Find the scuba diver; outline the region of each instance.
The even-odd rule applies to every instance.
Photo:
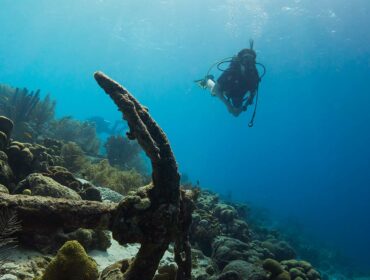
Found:
[[[264,65],[256,62],[256,54],[253,48],[253,40],[250,40],[250,49],[242,49],[235,57],[229,57],[217,62],[211,66],[203,79],[197,80],[195,81],[201,88],[210,90],[212,96],[217,96],[226,106],[229,112],[236,117],[239,116],[242,111],[246,111],[248,106],[253,104],[256,97],[255,106],[252,118],[249,124],[251,128],[253,125],[257,106],[259,82],[260,82],[266,71]],[[223,72],[217,80],[217,81],[214,80],[214,76],[209,74],[213,67],[217,66],[217,69]],[[262,75],[260,76],[257,69],[257,65],[261,66],[263,69]],[[230,63],[227,69],[221,69],[221,65],[225,63]]]

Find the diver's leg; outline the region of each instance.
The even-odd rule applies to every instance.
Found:
[[[243,109],[234,107],[231,103],[220,90],[218,85],[216,84],[214,84],[212,88],[211,94],[214,96],[217,96],[225,105],[230,113],[236,117],[243,111],[241,110]]]

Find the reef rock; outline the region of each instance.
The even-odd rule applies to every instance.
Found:
[[[6,274],[2,276],[1,275],[0,280],[16,280],[18,279],[17,276],[10,274]]]
[[[198,248],[201,249],[206,256],[210,256],[212,252],[212,244],[214,240],[221,232],[221,227],[217,219],[212,214],[205,210],[201,209],[197,209],[192,215],[191,235],[190,235],[192,243]]]
[[[121,194],[115,191],[108,188],[102,187],[96,187],[99,191],[101,195],[101,197],[103,201],[106,200],[112,202],[116,202],[116,203],[120,202],[123,198],[124,196]]]
[[[77,230],[67,234],[59,234],[57,239],[64,243],[65,242],[71,240],[76,240],[83,246],[86,251],[89,251],[95,249],[106,251],[111,245],[111,239],[110,235],[108,231],[87,229],[81,228]]]
[[[48,167],[48,171],[45,175],[52,178],[59,183],[73,190],[78,193],[83,200],[98,201],[102,201],[101,195],[99,190],[89,182],[85,180],[76,178],[75,176],[64,167],[58,166],[53,166],[49,168]]]
[[[96,188],[92,186],[90,187],[88,187],[80,192],[79,194],[83,200],[98,201],[102,201],[101,195],[99,190]]]
[[[206,256],[202,253],[202,251],[196,249],[192,249],[192,276],[194,279],[201,280],[207,280],[216,275],[219,271],[217,266],[213,261],[212,259]]]
[[[210,256],[212,251],[212,244],[217,236],[224,236],[233,238],[245,242],[250,242],[251,238],[251,231],[246,221],[244,220],[246,215],[246,208],[242,205],[236,205],[220,201],[217,195],[211,193],[203,190],[199,195],[196,202],[196,209],[193,213],[193,223],[191,227],[191,240],[194,245],[203,251],[208,256]]]
[[[282,268],[289,272],[291,279],[295,279],[298,280],[302,279],[315,280],[320,280],[321,276],[319,272],[313,268],[311,264],[309,262],[301,260],[297,260],[291,259],[293,260],[289,260],[281,261],[281,264]]]
[[[12,189],[12,183],[14,180],[14,176],[12,171],[8,163],[8,158],[6,154],[2,151],[0,151],[0,184],[1,184],[5,186],[11,191]]]
[[[132,260],[130,259],[125,259],[120,261],[119,261],[107,267],[101,272],[99,280],[122,280],[124,272],[127,270],[132,262]]]
[[[219,268],[222,269],[230,262],[234,260],[243,260],[247,261],[248,259],[250,246],[248,244],[236,239],[222,236],[217,237],[213,245],[214,250],[212,256]]]
[[[72,280],[75,279],[98,280],[98,271],[96,262],[88,256],[82,246],[76,241],[68,241],[61,247],[56,256],[50,263],[47,267],[42,277],[36,280],[61,280],[68,279]]]
[[[23,257],[18,256],[15,260],[11,261],[10,260],[1,265],[0,270],[0,280],[22,279],[23,280],[34,280],[35,277],[40,277],[50,261],[50,257],[35,256],[26,252],[26,256],[21,256]],[[25,253],[20,251],[19,253]]]
[[[10,135],[14,126],[14,125],[13,121],[8,118],[4,116],[0,116],[0,131],[6,136],[6,140],[9,141],[10,137]],[[3,144],[3,142],[0,143]]]
[[[5,151],[8,157],[9,164],[12,169],[17,181],[18,182],[22,180],[27,176],[32,173],[41,172],[47,172],[49,167],[59,163],[61,160],[60,156],[50,154],[51,150],[41,145],[37,144],[23,143],[16,141],[12,141]]]
[[[47,174],[44,174],[47,176],[53,179],[59,183],[73,190],[78,193],[82,191],[83,189],[83,185],[78,179],[74,177],[75,176],[64,167],[60,166],[53,166],[49,168],[48,169]]]
[[[281,261],[281,260],[285,260],[294,259],[296,256],[296,254],[292,247],[286,242],[285,241],[281,241],[274,239],[269,239],[263,242],[262,241],[262,246],[267,249],[273,254],[274,258],[275,259]]]
[[[5,193],[9,193],[8,187],[7,189],[4,185],[0,184],[0,192]]]
[[[238,276],[240,280],[261,280],[266,278],[266,273],[258,266],[252,264],[245,261],[239,260],[235,260],[226,265],[222,272],[220,276],[224,275],[231,272],[235,272]]]
[[[47,196],[47,197],[62,198],[76,200],[81,200],[81,197],[74,191],[60,184],[51,178],[43,175],[39,173],[34,173],[27,176],[24,180],[19,183],[13,193],[18,193],[18,194],[22,193],[26,189],[31,190],[32,195]]]
[[[229,224],[221,224],[221,231],[223,235],[238,239],[244,242],[249,242],[251,239],[251,233],[248,224],[244,221],[240,219],[235,219]]]
[[[176,280],[177,270],[178,268],[176,263],[172,262],[173,263],[167,263],[159,266],[156,274],[153,279],[154,280]]]
[[[214,215],[218,218],[221,223],[230,224],[232,223],[237,216],[238,214],[236,210],[233,206],[222,203],[218,203],[215,208],[214,211]]]

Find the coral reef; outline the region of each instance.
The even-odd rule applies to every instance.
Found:
[[[218,236],[212,245],[213,249],[212,257],[220,269],[222,269],[230,262],[236,260],[242,260],[250,262],[254,260],[253,255],[256,253],[252,249],[252,244],[248,244],[236,239],[230,237]]]
[[[92,155],[97,155],[99,151],[100,142],[97,136],[96,131],[94,125],[87,121],[80,121],[76,120],[71,117],[65,117],[58,120],[54,120],[50,125],[50,129],[48,134],[47,134],[49,138],[60,140],[67,142],[74,142],[82,148],[85,153]]]
[[[7,188],[3,185],[0,184],[0,192],[9,194],[9,192],[8,188]]]
[[[269,272],[269,279],[274,280],[301,280],[305,279],[310,280],[317,280],[321,279],[320,273],[313,268],[311,264],[305,261],[293,260],[286,260],[279,263],[277,260],[271,259],[269,258],[263,261],[263,267],[264,269]]]
[[[200,194],[196,201],[196,209],[193,214],[193,223],[191,227],[191,238],[192,242],[196,247],[201,249],[207,256],[210,256],[212,249],[212,244],[216,237],[220,235],[232,237],[247,243],[250,239],[250,230],[248,224],[240,217],[237,209],[233,206],[219,201],[218,196],[206,191],[200,193]],[[243,209],[240,205],[239,209]]]
[[[264,260],[263,265],[262,265],[264,269],[268,272],[269,272],[269,279],[274,280],[290,280],[290,273],[283,269],[283,268],[279,262],[273,259],[267,258],[269,259]]]
[[[105,201],[116,202],[116,203],[120,202],[123,198],[123,197],[124,196],[117,192],[105,187],[96,187],[99,191],[101,195],[102,200]]]
[[[80,228],[95,229],[107,229],[112,231],[113,236],[120,244],[133,243],[141,243],[139,251],[122,276],[124,280],[132,280],[136,279],[151,280],[154,276],[161,258],[171,242],[175,242],[174,252],[178,269],[176,280],[191,280],[191,269],[190,246],[188,233],[191,220],[192,200],[192,191],[180,191],[177,164],[167,139],[164,133],[151,117],[146,109],[128,92],[122,87],[102,73],[96,73],[95,78],[99,84],[113,100],[122,112],[129,125],[130,131],[128,135],[129,139],[136,139],[152,162],[152,183],[133,192],[123,198],[119,204],[45,197],[30,195],[0,193],[0,207],[15,209],[18,213],[22,224],[22,235],[55,233],[64,230],[72,231]],[[46,271],[42,279],[50,279],[55,276],[54,272],[59,262],[55,260]],[[56,174],[64,171],[57,167],[47,166],[45,173],[55,180]],[[61,253],[59,259],[63,260],[63,254],[71,253],[71,260],[75,254],[67,249]],[[83,270],[82,265],[74,269],[75,276]],[[17,150],[22,151],[27,147],[17,144]],[[26,151],[29,158],[23,157],[24,161],[31,161],[30,154]],[[71,181],[70,188],[75,188],[79,186]],[[65,180],[65,176],[60,177]]]
[[[322,277],[308,262],[293,259],[298,256],[292,246],[276,231],[264,228],[262,223],[254,224],[249,208],[245,205],[231,202],[231,192],[225,202],[213,193],[195,188],[185,179],[186,185],[181,188],[177,164],[166,136],[144,107],[124,88],[100,72],[94,74],[96,81],[116,104],[130,127],[126,137],[110,137],[107,143],[107,159],[97,156],[96,132],[92,125],[66,118],[52,122],[50,131],[40,136],[38,143],[25,143],[11,140],[13,124],[8,118],[0,117],[0,208],[16,210],[23,228],[18,234],[20,244],[33,246],[43,252],[53,252],[65,243],[53,261],[42,259],[37,267],[45,271],[44,275],[34,272],[33,276],[43,280],[62,279],[98,279],[96,265],[87,256],[85,252],[93,249],[106,250],[111,244],[111,233],[115,240],[112,247],[129,243],[139,243],[140,247],[135,257],[125,256],[123,260],[104,269],[99,279],[116,280],[233,280],[318,280]],[[133,166],[141,148],[152,163],[152,180],[129,168]],[[87,268],[94,270],[91,276],[77,276]],[[64,266],[65,272],[60,270],[67,260],[74,260],[73,264]],[[73,268],[74,276],[70,277],[67,270]],[[140,147],[131,145],[131,140],[136,140]]]
[[[222,272],[218,278],[219,279],[229,279],[231,275],[235,275],[236,279],[245,280],[256,280],[263,279],[265,278],[265,274],[262,269],[258,266],[256,266],[251,263],[241,260],[234,260],[227,264],[222,271]]]
[[[2,150],[9,144],[11,133],[13,129],[14,124],[13,123],[10,119],[4,116],[0,116],[0,150]]]
[[[221,233],[221,229],[217,219],[215,218],[209,213],[203,210],[197,209],[193,214],[193,222],[191,226],[191,240],[194,246],[202,250],[206,256],[210,256],[212,252],[212,244],[215,238]]]
[[[274,258],[275,259],[280,261],[281,260],[293,259],[297,256],[293,249],[287,242],[275,239],[269,239],[262,242],[262,246],[267,249],[273,254]]]
[[[84,178],[90,181],[95,185],[107,187],[119,193],[124,195],[131,191],[135,190],[139,187],[144,185],[148,183],[148,179],[136,171],[134,170],[123,171],[113,167],[109,164],[108,160],[104,159],[97,163],[86,163],[83,167],[81,171]]]
[[[292,280],[302,280],[300,279],[316,280],[321,279],[321,276],[319,272],[313,268],[311,264],[309,262],[301,260],[297,260],[293,259],[295,260],[289,260],[281,261],[282,268],[287,271],[288,271]]]
[[[42,277],[37,280],[66,280],[64,279],[73,280],[98,280],[98,273],[97,264],[86,253],[83,247],[76,241],[68,241],[61,247],[56,256],[50,263],[47,267]]]
[[[90,182],[78,179],[70,172],[66,168],[59,166],[50,166],[48,170],[44,175],[49,177],[61,184],[78,193],[81,198],[85,200],[98,201],[102,201],[101,195],[99,190],[93,185]]]
[[[65,234],[60,234],[57,236],[58,240],[58,244],[66,242],[69,240],[76,240],[83,246],[86,251],[91,251],[89,250],[97,249],[103,251],[107,251],[105,250],[111,246],[111,240],[110,235],[107,231],[96,229],[98,230],[86,229],[80,228],[75,231]]]
[[[12,119],[15,124],[15,128],[12,135],[16,140],[21,141],[34,142],[38,135],[42,134],[46,129],[50,121],[54,118],[54,114],[56,102],[51,99],[49,94],[42,99],[40,96],[40,90],[30,92],[26,89],[11,88],[11,87],[4,85],[0,85],[0,114]]]
[[[106,149],[107,157],[109,161],[110,165],[118,168],[124,170],[129,170],[133,168],[139,171],[145,171],[144,162],[140,154],[142,150],[136,141],[130,141],[127,137],[117,136],[110,136],[107,140],[104,146]]]
[[[5,150],[8,158],[8,163],[12,170],[15,177],[14,181],[17,183],[22,180],[27,176],[32,173],[39,172],[47,172],[48,168],[51,166],[61,163],[62,161],[61,157],[57,155],[52,154],[53,151],[41,145],[37,144],[23,143],[16,141],[12,141],[9,145]]]
[[[296,271],[287,265],[294,261],[302,264],[307,262],[302,261],[290,260],[296,257],[296,253],[288,243],[280,238],[278,233],[271,230],[263,229],[259,223],[258,227],[247,225],[250,209],[244,205],[220,200],[218,196],[208,191],[201,191],[197,197],[195,204],[196,208],[193,214],[193,224],[191,228],[191,240],[193,247],[201,249],[203,253],[210,257],[217,267],[212,274],[202,274],[196,277],[197,280],[210,279],[214,280],[245,279],[255,279],[266,280],[268,276],[272,280],[309,279],[307,274],[310,269],[306,268],[305,276],[300,275],[302,279],[297,278]],[[315,269],[315,272],[311,271],[310,275],[315,275],[316,280],[321,278]],[[269,273],[268,275],[263,271],[262,267]],[[258,231],[254,231],[257,227]]]
[[[119,280],[124,279],[124,274],[128,269],[132,263],[132,259],[124,259],[109,266],[105,268],[102,272],[100,276],[100,280]]]
[[[60,154],[63,159],[63,166],[67,168],[70,172],[76,173],[80,172],[83,167],[87,164],[88,160],[87,160],[83,151],[79,145],[78,145],[74,142],[68,142],[64,144],[63,144],[60,151]]]
[[[51,178],[38,173],[34,173],[29,175],[23,180],[18,184],[13,193],[20,194],[24,192],[24,190],[28,189],[32,195],[44,196],[49,197],[59,198],[63,198],[71,200],[81,200],[81,197],[73,190],[60,184]]]
[[[0,184],[2,184],[2,186],[6,188],[7,192],[11,191],[14,189],[15,185],[14,183],[15,181],[13,172],[8,162],[8,156],[2,151],[0,151]]]
[[[8,262],[3,265],[0,269],[0,279],[5,280],[16,280],[20,279],[27,280],[32,280],[41,278],[43,272],[46,268],[49,263],[50,263],[51,259],[49,256],[35,256],[31,257],[29,255],[27,261],[17,262]]]
[[[342,278],[351,278],[355,274],[362,275],[366,275],[370,274],[354,268],[359,266],[352,260],[344,255],[335,248],[316,239],[306,233],[303,226],[297,222],[293,223],[290,221],[279,225],[278,229],[283,238],[288,241],[297,253],[299,257],[310,262],[315,267],[320,270],[323,278],[333,277]]]
[[[194,279],[203,280],[201,279],[207,280],[211,278],[209,277],[216,276],[219,272],[219,270],[217,266],[212,259],[204,255],[202,251],[192,248],[192,276]]]

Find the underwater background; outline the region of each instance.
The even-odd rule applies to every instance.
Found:
[[[369,124],[370,87],[369,83],[370,63],[370,2],[366,0],[280,1],[263,0],[197,1],[158,1],[148,0],[128,1],[109,0],[92,1],[0,0],[0,83],[40,90],[43,96],[50,92],[52,97],[57,100],[57,116],[69,115],[82,120],[98,115],[112,122],[122,117],[96,85],[92,75],[95,70],[102,70],[128,88],[150,111],[169,138],[181,171],[191,180],[230,199],[249,203],[268,210],[272,221],[287,226],[298,224],[311,238],[329,244],[353,259],[355,265],[370,270],[370,135]],[[221,102],[196,86],[192,81],[203,77],[213,62],[236,54],[240,49],[248,47],[250,38],[254,38],[258,61],[266,66],[267,72],[261,83],[255,127],[248,127],[252,109],[237,118],[231,116]],[[221,73],[213,71],[216,77]]]

